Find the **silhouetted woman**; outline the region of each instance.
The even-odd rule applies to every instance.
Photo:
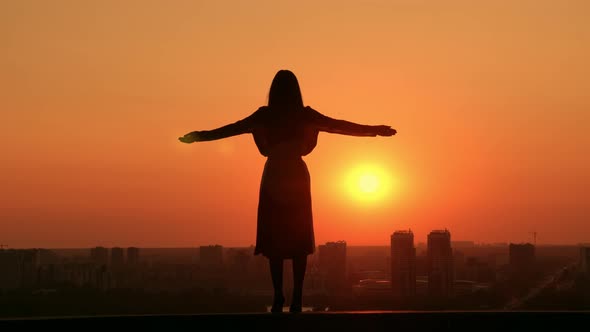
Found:
[[[251,115],[237,122],[209,131],[193,131],[179,138],[180,142],[188,143],[214,140],[247,133],[252,133],[259,152],[267,158],[262,176],[259,197],[255,254],[261,254],[268,258],[274,291],[272,312],[282,312],[284,302],[283,287],[283,259],[292,259],[294,284],[290,312],[300,312],[302,308],[302,290],[308,255],[315,251],[310,184],[310,175],[302,157],[310,153],[316,146],[319,131],[356,136],[392,136],[397,132],[389,126],[375,126],[358,124],[325,116],[308,106],[304,107],[299,85],[296,76],[289,70],[280,70],[275,76],[271,84],[267,106],[261,107]]]

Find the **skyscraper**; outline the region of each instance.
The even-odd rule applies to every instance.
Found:
[[[127,264],[131,265],[135,265],[139,263],[139,248],[135,247],[128,247],[127,250]]]
[[[451,244],[451,235],[449,231],[445,229],[446,230],[434,230],[428,235],[427,248],[428,287],[429,294],[433,296],[447,296],[451,295],[453,290],[454,274],[453,258]]]
[[[509,248],[509,264],[512,266],[527,266],[533,264],[535,256],[535,249],[534,245],[529,243],[519,244],[510,243]]]
[[[111,249],[111,265],[115,267],[119,267],[124,265],[124,252],[123,248],[118,247],[114,247],[112,248]]]
[[[37,282],[38,271],[40,264],[40,255],[38,249],[0,249],[0,290],[6,289],[29,288],[34,286]]]
[[[328,292],[332,294],[336,293],[346,288],[347,284],[346,267],[346,241],[338,241],[336,242],[328,242],[324,245],[319,245],[319,270],[323,277],[325,283],[325,287]]]
[[[416,292],[416,250],[414,246],[414,236],[412,230],[406,231],[395,231],[391,236],[391,286],[394,295],[407,297],[408,296],[414,296]]]
[[[210,245],[208,246],[200,246],[200,264],[202,268],[209,269],[219,269],[223,267],[223,247],[220,245]]]
[[[534,264],[535,260],[535,246],[530,243],[518,244],[510,243],[509,248],[509,261],[510,271],[513,277],[519,278],[534,272],[532,268]]]
[[[92,248],[90,254],[90,258],[93,263],[99,265],[107,265],[108,263],[108,249],[104,247],[98,246],[99,247]]]
[[[4,249],[0,248],[0,291],[8,289],[15,289],[20,287],[20,283],[19,258],[18,251],[11,249]]]
[[[590,247],[588,246],[584,246],[580,247],[580,271],[581,271],[583,275],[588,276],[586,277],[590,276]]]

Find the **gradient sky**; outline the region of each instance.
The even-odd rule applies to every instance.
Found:
[[[345,239],[350,245],[386,245],[393,230],[412,228],[417,242],[424,242],[430,229],[449,228],[453,240],[473,240],[479,242],[529,242],[536,230],[538,243],[590,242],[590,61],[590,1],[391,1],[46,1],[0,0],[0,243],[10,247],[191,246],[220,243],[226,246],[246,246],[255,242],[257,196],[264,161],[249,135],[188,145],[177,142],[177,137],[194,130],[211,129],[241,119],[265,104],[272,77],[280,69],[291,69],[299,79],[305,104],[329,116],[367,124],[388,124],[400,132],[392,138],[363,138],[321,133],[317,149],[305,158],[311,173],[316,243]],[[360,202],[343,189],[343,181],[353,168],[365,164],[375,165],[387,171],[393,187],[379,202]]]

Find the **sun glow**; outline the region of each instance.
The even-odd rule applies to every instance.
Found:
[[[374,174],[362,174],[359,178],[358,185],[360,190],[364,193],[372,193],[376,192],[379,188],[380,183],[378,177]]]
[[[387,197],[391,194],[393,183],[390,172],[374,164],[364,164],[356,167],[347,172],[345,181],[344,182],[346,191],[350,194],[351,197],[358,201],[367,202],[371,202],[380,201]]]

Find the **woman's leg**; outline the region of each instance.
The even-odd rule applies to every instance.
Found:
[[[307,254],[302,256],[294,257],[293,260],[293,279],[294,283],[293,288],[293,294],[292,303],[290,309],[291,312],[301,312],[302,302],[303,284],[306,270],[307,258]]]
[[[274,312],[282,312],[283,305],[284,301],[283,288],[283,259],[279,258],[269,258],[269,262],[272,282],[274,290],[274,294],[273,305],[271,311]]]

